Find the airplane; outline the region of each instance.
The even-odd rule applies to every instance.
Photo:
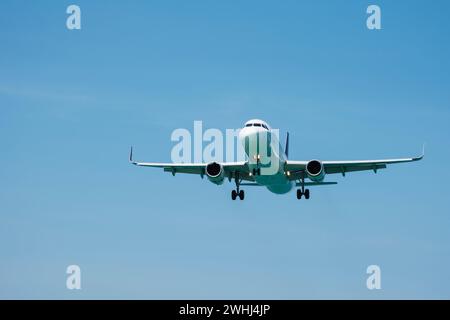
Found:
[[[289,133],[287,133],[285,146],[284,150],[267,122],[257,119],[253,119],[246,122],[239,132],[238,139],[243,145],[247,160],[238,162],[183,163],[159,163],[139,162],[133,161],[133,148],[130,149],[129,161],[137,166],[162,168],[165,172],[171,172],[175,177],[176,173],[196,174],[202,177],[207,176],[208,180],[220,186],[227,178],[230,182],[234,179],[236,187],[231,193],[232,200],[244,200],[245,194],[240,186],[264,186],[271,192],[277,194],[285,194],[291,191],[294,187],[298,187],[296,194],[298,199],[304,198],[310,199],[310,190],[304,187],[314,186],[334,185],[338,182],[324,181],[326,175],[335,174],[340,174],[344,176],[349,172],[371,170],[377,173],[378,169],[383,169],[390,164],[420,161],[424,156],[424,147],[421,155],[417,157],[375,160],[325,161],[315,159],[303,161],[292,160],[288,159],[289,151]],[[261,136],[266,136],[266,145],[261,143]]]

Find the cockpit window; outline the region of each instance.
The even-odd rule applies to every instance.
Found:
[[[267,130],[269,130],[267,126],[265,124],[259,123],[249,123],[244,126],[246,127],[253,127],[251,126],[258,127],[262,127]]]

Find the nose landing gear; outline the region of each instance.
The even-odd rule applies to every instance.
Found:
[[[261,175],[261,170],[260,165],[261,155],[259,154],[255,155],[253,157],[256,161],[256,168],[253,168],[252,171],[253,176],[257,176]]]
[[[261,168],[254,168],[252,171],[252,173],[254,176],[261,175]]]

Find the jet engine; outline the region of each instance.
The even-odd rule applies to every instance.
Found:
[[[306,168],[306,172],[308,176],[308,178],[312,180],[312,181],[319,182],[323,181],[323,180],[325,176],[325,171],[323,165],[320,161],[316,160],[312,160],[307,163]]]
[[[208,164],[207,163],[205,170],[207,176],[209,180],[215,184],[219,185],[223,183],[224,181],[225,174],[222,165],[216,162],[212,162]]]

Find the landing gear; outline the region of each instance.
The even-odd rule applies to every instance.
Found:
[[[232,200],[236,200],[236,199],[238,196],[240,200],[244,200],[245,196],[244,190],[236,191],[237,190],[232,190],[231,195]]]
[[[256,168],[253,168],[252,171],[253,176],[257,176],[261,175],[261,170],[260,165],[261,155],[259,154],[255,155],[253,157],[256,161]]]
[[[236,200],[236,199],[238,196],[240,200],[244,200],[245,196],[244,190],[240,190],[240,184],[241,180],[239,178],[239,173],[237,172],[236,171],[235,176],[236,190],[232,190],[231,195],[232,200]]]
[[[297,199],[301,199],[304,194],[306,200],[310,198],[310,193],[309,189],[305,189],[304,174],[303,172],[301,179],[301,189],[297,189]]]
[[[304,194],[305,198],[305,199],[309,199],[310,197],[310,193],[309,189],[305,189],[303,192],[301,189],[298,189],[297,192],[297,199],[301,199]]]
[[[252,170],[252,174],[255,176],[257,176],[261,175],[261,168],[255,168]]]

